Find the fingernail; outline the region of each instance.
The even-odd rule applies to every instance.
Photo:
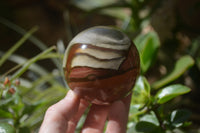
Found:
[[[70,89],[67,93],[67,94],[64,99],[73,99],[79,97],[71,90]]]

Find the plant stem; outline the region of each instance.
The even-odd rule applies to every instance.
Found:
[[[154,107],[152,109],[154,112],[157,118],[161,129],[165,130],[165,126],[164,128],[162,117],[161,119],[159,112],[157,110],[159,106],[160,105],[154,105]]]

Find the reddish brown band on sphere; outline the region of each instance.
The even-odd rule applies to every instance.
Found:
[[[83,98],[92,102],[96,104],[108,104],[120,99],[129,94],[133,87],[135,83],[136,79],[139,74],[140,68],[139,54],[134,44],[125,34],[118,30],[113,28],[102,26],[98,26],[86,30],[80,33],[76,36],[72,40],[69,44],[67,49],[65,53],[63,64],[66,80],[69,86],[72,90]]]

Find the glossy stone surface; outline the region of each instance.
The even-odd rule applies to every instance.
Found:
[[[118,30],[110,27],[97,26],[86,30],[82,32],[75,36],[69,44],[66,50],[64,59],[63,64],[66,80],[70,88],[76,93],[82,97],[96,104],[108,104],[114,101],[122,98],[129,94],[133,87],[140,70],[140,64],[138,51],[133,43],[125,34]]]

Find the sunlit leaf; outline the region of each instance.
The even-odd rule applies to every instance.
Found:
[[[171,85],[164,88],[159,91],[156,95],[157,103],[162,104],[169,101],[170,100],[180,95],[186,94],[186,93],[190,92],[191,89],[185,86],[178,84],[174,84],[176,85]]]
[[[152,84],[152,88],[158,89],[159,88],[177,79],[178,78],[186,71],[192,66],[194,65],[194,61],[191,56],[187,56],[189,55],[181,57],[178,61],[177,61],[173,70],[170,74],[163,78],[164,79],[159,80]]]
[[[139,116],[146,113],[147,112],[147,108],[142,108],[142,109],[140,108],[145,106],[142,104],[132,104],[130,105],[129,116],[129,120],[132,121],[139,121]]]
[[[11,125],[7,123],[0,123],[0,133],[16,133],[15,128]]]
[[[141,67],[142,73],[145,73],[147,71],[154,61],[155,61],[158,49],[160,46],[160,42],[158,36],[155,32],[150,32],[144,35],[142,34],[137,37],[136,38],[134,41],[138,50],[139,50],[140,56]]]
[[[145,77],[142,76],[138,77],[138,78],[134,87],[132,97],[132,104],[139,104],[143,105],[147,103],[150,98],[150,87],[148,82]]]
[[[137,80],[133,90],[132,98],[131,102],[129,118],[132,120],[135,119],[137,119],[138,115],[144,114],[145,113],[147,108],[145,108],[150,101],[150,87],[148,82],[145,77],[141,76],[140,75]]]
[[[157,126],[159,126],[159,122],[154,112],[149,113],[151,114],[147,114],[140,118],[140,121],[143,121],[151,123]]]

